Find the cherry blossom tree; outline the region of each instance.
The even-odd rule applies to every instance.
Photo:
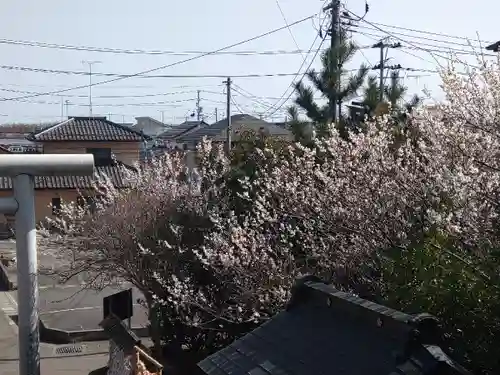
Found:
[[[313,273],[343,289],[371,298],[384,290],[381,268],[391,252],[415,252],[423,246],[453,259],[464,267],[478,273],[483,281],[498,273],[498,266],[491,262],[486,274],[473,268],[500,247],[498,224],[498,198],[500,191],[500,70],[497,62],[481,62],[480,69],[471,68],[461,74],[452,66],[442,72],[442,86],[447,98],[432,111],[422,108],[413,111],[404,123],[383,115],[367,125],[365,133],[353,134],[346,141],[332,125],[329,136],[315,139],[313,148],[294,143],[277,149],[262,141],[246,156],[252,160],[252,175],[239,175],[236,197],[244,204],[245,210],[235,210],[234,178],[229,185],[230,163],[219,146],[203,141],[198,150],[199,166],[195,171],[186,171],[181,156],[167,156],[137,168],[137,172],[128,174],[129,189],[118,190],[104,177],[97,179],[95,189],[103,197],[94,213],[70,203],[63,205],[61,217],[49,221],[51,230],[46,231],[45,245],[64,244],[57,256],[68,261],[66,269],[57,271],[66,280],[83,271],[89,275],[89,285],[96,288],[122,280],[131,282],[144,293],[151,314],[150,319],[168,328],[166,335],[180,347],[188,343],[198,350],[203,345],[212,349],[233,339],[278,312],[286,304],[294,280],[302,274]]]

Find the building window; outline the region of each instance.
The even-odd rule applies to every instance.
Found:
[[[85,196],[78,196],[77,199],[77,205],[81,208],[86,208],[90,213],[94,213],[95,212],[97,207],[96,204],[96,200],[100,198],[99,197]]]
[[[57,216],[60,214],[61,206],[61,198],[52,198],[51,206],[52,208],[52,215]]]
[[[87,148],[85,152],[93,154],[94,158],[94,162],[95,166],[101,166],[110,165],[112,161],[112,153],[110,148]]]

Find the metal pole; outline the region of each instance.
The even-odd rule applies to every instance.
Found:
[[[231,150],[231,98],[231,84],[232,82],[230,77],[228,77],[226,81],[225,81],[227,89],[227,135],[227,146],[226,144],[227,150],[227,154],[229,157]]]
[[[35,218],[34,176],[22,174],[14,178],[14,195],[19,205],[16,215],[16,238],[17,250],[16,254],[18,265],[17,269],[18,275],[18,316],[19,338],[19,367],[20,375],[40,375],[40,365],[39,346],[40,342],[38,308],[39,300],[37,267],[37,250]]]
[[[65,97],[61,96],[61,123],[64,119],[64,98]]]
[[[197,90],[197,100],[196,104],[197,120],[199,123],[201,114],[200,101],[200,90]]]
[[[91,118],[92,116],[92,63],[89,63],[89,112]]]
[[[89,68],[89,112],[91,118],[93,114],[92,105],[92,65],[101,63],[101,61],[82,61],[83,64],[88,64]]]

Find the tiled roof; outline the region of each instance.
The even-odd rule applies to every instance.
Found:
[[[292,133],[288,130],[250,115],[244,114],[239,114],[231,116],[231,120],[233,132],[237,132],[239,128],[257,131],[261,128],[263,128],[271,134],[276,135],[283,135],[287,136]],[[217,139],[225,137],[225,132],[227,128],[227,119],[223,119],[213,124],[188,133],[177,138],[178,142],[195,143],[201,141],[203,137],[213,138]]]
[[[172,140],[189,132],[197,128],[203,128],[209,125],[203,121],[186,121],[173,127],[166,131],[158,135],[158,138],[169,140]]]
[[[290,375],[340,374],[359,375],[409,375],[468,374],[468,372],[456,364],[434,345],[438,330],[435,318],[425,314],[417,316],[408,315],[346,293],[338,291],[315,278],[309,277],[299,282],[293,291],[289,307],[250,333],[237,340],[225,348],[200,362],[199,366],[204,373],[216,375],[267,375],[271,374]]]
[[[93,176],[35,176],[35,189],[87,189],[92,188],[92,182],[95,177]],[[98,167],[96,167],[96,174],[107,176],[111,181],[115,187],[120,188],[126,187],[126,185],[124,169],[133,169],[132,167],[116,161],[113,165]],[[8,177],[0,177],[0,190],[12,190],[12,179]]]
[[[150,138],[126,126],[117,124],[110,121],[103,117],[72,117],[67,120],[55,125],[46,128],[30,135],[28,139],[35,141],[113,141],[126,142],[128,141],[137,142],[141,141],[145,138]]]

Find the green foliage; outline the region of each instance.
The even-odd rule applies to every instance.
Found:
[[[492,374],[500,374],[500,364],[498,360],[500,353],[500,290],[498,282],[499,259],[498,252],[491,252],[480,258],[457,246],[445,238],[438,236],[433,237],[407,250],[394,250],[390,257],[383,260],[383,285],[385,302],[391,307],[411,313],[427,312],[439,318],[443,326],[444,338],[443,348],[448,350],[453,357],[477,373]]]
[[[390,104],[391,112],[395,115],[403,114],[405,111],[411,112],[411,110],[420,104],[421,99],[418,95],[414,95],[410,101],[402,105],[402,103],[407,92],[408,88],[402,84],[399,76],[400,72],[398,70],[391,72],[389,82],[383,87],[383,96],[385,103]],[[379,78],[376,76],[369,76],[363,91],[363,103],[368,109],[368,114],[371,116],[382,114],[383,113],[377,113],[377,107],[379,106],[380,94],[380,89]]]
[[[322,67],[319,72],[312,70],[307,73],[307,77],[312,84],[314,88],[306,86],[302,81],[295,85],[297,96],[294,103],[305,110],[307,117],[313,121],[316,125],[323,125],[330,122],[333,117],[331,109],[334,105],[340,107],[341,103],[352,99],[363,84],[369,69],[366,65],[362,64],[356,73],[348,75],[342,67],[346,65],[354,56],[358,49],[355,43],[347,37],[345,34],[341,35],[339,46],[335,51],[330,48],[326,49],[321,57],[321,63]],[[326,100],[326,104],[320,104],[315,101],[314,96],[315,91],[319,91],[320,95]],[[337,55],[339,59],[339,65],[332,70],[332,66],[331,62],[334,55]]]

